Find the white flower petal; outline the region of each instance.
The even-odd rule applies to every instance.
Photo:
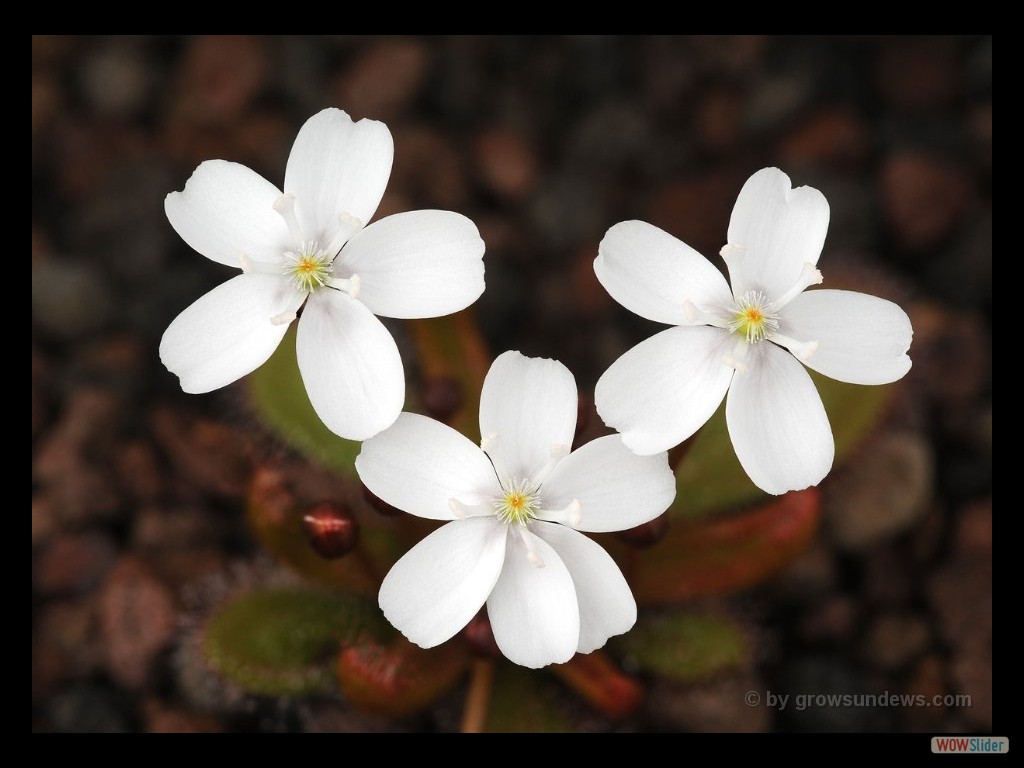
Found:
[[[332,108],[323,110],[307,120],[298,133],[287,161],[284,191],[295,195],[296,216],[307,240],[315,240],[324,248],[338,230],[342,214],[357,218],[364,227],[369,222],[381,200],[391,172],[394,151],[391,133],[384,123],[366,119],[355,122],[344,111]]]
[[[502,653],[514,663],[533,668],[567,661],[575,654],[580,638],[580,614],[573,580],[565,565],[549,544],[525,529],[511,529],[507,539],[507,548],[503,569],[487,601],[488,614],[495,640]],[[529,559],[524,537],[529,543],[534,555],[544,564],[540,568]]]
[[[404,369],[394,340],[389,332],[365,306],[340,290],[320,289],[310,296],[298,325],[296,344],[298,365],[311,403],[324,424],[341,437],[356,440],[365,440],[391,425],[399,415],[404,399]]]
[[[188,245],[211,260],[237,268],[241,266],[240,256],[244,254],[253,261],[279,263],[290,244],[289,233],[284,221],[273,209],[273,204],[281,193],[276,187],[246,166],[221,160],[211,160],[200,164],[186,183],[184,191],[169,193],[165,199],[165,212],[172,226]]]
[[[500,491],[491,463],[480,448],[451,427],[419,414],[402,413],[392,426],[363,443],[355,464],[359,477],[369,490],[389,504],[420,517],[441,520],[454,520],[448,501],[453,498],[468,506],[490,503]]]
[[[159,354],[164,365],[180,378],[182,389],[190,393],[208,392],[233,382],[254,370],[267,360],[277,347],[288,327],[287,323],[273,324],[271,318],[296,305],[301,296],[280,277],[266,275],[239,275],[208,292],[179,314],[166,330],[161,340]]]
[[[507,527],[493,518],[472,518],[448,523],[424,538],[394,565],[383,581],[379,595],[379,604],[386,618],[411,641],[424,648],[433,647],[451,638],[470,621],[487,599],[501,572],[506,550]]]
[[[481,392],[480,411],[481,434],[499,477],[506,479],[533,479],[550,460],[554,446],[560,446],[567,451],[573,440],[578,407],[577,392],[574,378],[567,368],[556,360],[527,357],[516,351],[507,351],[494,360],[486,376]]]
[[[559,462],[541,487],[544,509],[563,509],[577,499],[580,505],[580,520],[578,524],[566,523],[579,530],[594,532],[620,531],[647,522],[664,512],[675,498],[675,479],[664,452],[648,456],[636,455],[625,446],[618,435],[609,435],[594,440],[584,445]]]
[[[830,214],[827,201],[817,189],[805,186],[792,189],[789,177],[778,168],[765,168],[753,174],[743,186],[733,209],[728,230],[728,243],[725,253],[734,295],[738,298],[749,290],[764,291],[771,301],[780,298],[799,281],[805,264],[816,265],[825,240]]]
[[[577,649],[579,653],[589,653],[604,646],[610,637],[625,633],[634,625],[637,615],[637,607],[629,586],[616,563],[602,547],[587,537],[565,526],[537,521],[530,526],[535,533],[549,543],[564,563],[573,579],[580,614],[580,633]]]
[[[359,299],[378,315],[399,318],[435,317],[453,313],[472,304],[484,290],[483,242],[475,225],[467,217],[449,211],[421,210],[389,216],[356,233],[340,253],[339,266],[343,274],[358,274],[360,279]]]
[[[675,325],[689,325],[694,320],[686,313],[686,301],[708,312],[732,306],[732,295],[724,278],[710,262],[689,246],[655,226],[639,221],[627,221],[615,225],[609,229],[601,243],[593,266],[598,279],[612,297],[624,307],[641,316],[659,322]]]
[[[838,290],[813,290],[801,294],[783,309],[780,320],[780,332],[800,342],[817,342],[816,351],[801,361],[807,366],[834,379],[857,384],[886,384],[902,378],[910,369],[911,361],[907,354],[913,334],[910,319],[900,307],[889,301],[862,293]]]
[[[624,354],[605,371],[595,387],[595,405],[604,422],[621,433],[623,442],[634,452],[644,455],[654,454],[675,446],[690,436],[709,419],[724,398],[734,371],[723,363],[723,357],[735,346],[735,338],[723,329],[702,326],[669,328],[642,342]]]
[[[736,372],[727,398],[726,417],[731,440],[741,464],[754,483],[764,491],[776,495],[818,484],[833,465],[834,443],[829,421],[816,388],[802,365],[787,351],[768,341],[751,346],[746,362],[746,370]]]

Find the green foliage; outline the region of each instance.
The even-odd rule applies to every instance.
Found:
[[[692,447],[682,461],[677,476],[677,498],[669,513],[675,518],[698,517],[711,515],[753,503],[768,497],[750,481],[737,459],[728,434],[724,403],[698,434]],[[894,386],[863,386],[841,383],[810,371],[822,398],[831,423],[836,444],[835,466],[841,464],[872,431],[886,414]]]
[[[298,586],[262,588],[246,592],[227,601],[214,612],[205,626],[201,646],[210,667],[233,683],[252,693],[275,696],[308,694],[328,689],[335,685],[331,667],[342,641],[366,633],[383,633],[384,629],[376,607],[369,601]]]
[[[617,649],[630,656],[642,670],[668,680],[684,683],[700,682],[745,664],[750,660],[750,643],[741,626],[728,617],[708,613],[672,612],[642,618],[631,631],[616,641]]]
[[[500,664],[496,671],[493,691],[485,727],[485,732],[500,733],[563,733],[572,731],[571,725],[552,700],[551,692],[538,678],[536,674],[509,664]]]

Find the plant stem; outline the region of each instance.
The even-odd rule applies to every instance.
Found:
[[[473,665],[472,676],[460,729],[461,733],[482,733],[484,728],[490,701],[494,675],[494,659],[480,659],[475,661]]]

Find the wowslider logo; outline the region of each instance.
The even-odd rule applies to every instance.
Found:
[[[936,753],[962,753],[987,754],[1007,753],[1009,749],[1008,737],[984,737],[955,736],[951,737],[931,737],[931,752]]]

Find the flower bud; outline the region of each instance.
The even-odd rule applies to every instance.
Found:
[[[349,553],[356,546],[358,539],[358,526],[351,514],[337,503],[323,502],[311,508],[303,518],[303,528],[311,546],[324,559],[337,559]]]

